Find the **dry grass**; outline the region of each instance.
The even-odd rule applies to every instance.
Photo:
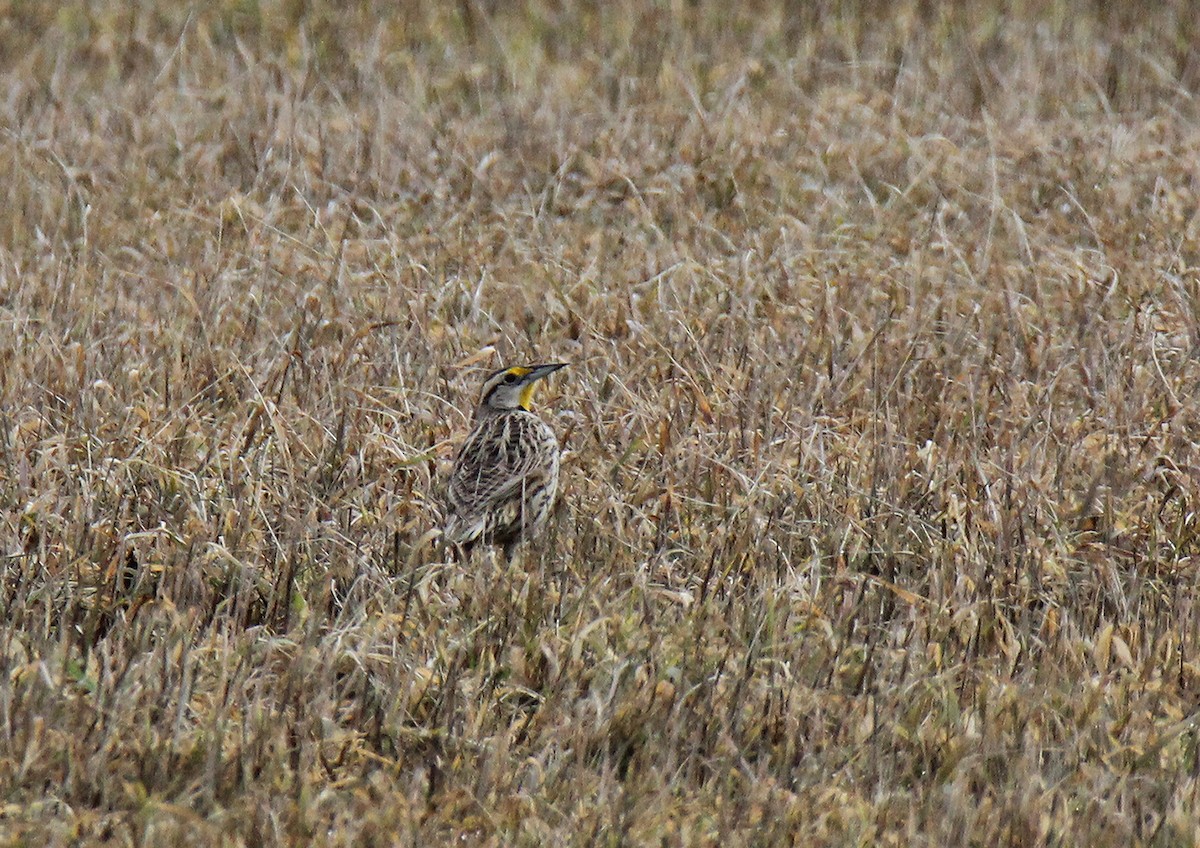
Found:
[[[0,837],[8,844],[196,844],[1067,845],[1197,845],[1200,784],[1198,556],[1200,325],[1200,26],[1183,0],[1121,15],[1104,3],[738,5],[645,2],[404,5],[229,1],[222,4],[4,3],[0,231],[0,598]],[[529,358],[573,361],[542,402],[567,444],[564,504],[551,535],[516,563],[448,564],[430,542],[439,479],[474,399],[480,366]]]

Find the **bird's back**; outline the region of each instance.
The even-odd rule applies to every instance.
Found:
[[[448,541],[459,544],[485,541],[509,545],[538,531],[545,522],[556,497],[559,471],[559,447],[554,433],[546,423],[529,411],[513,410],[481,416],[457,455],[447,490],[447,518],[443,534]]]

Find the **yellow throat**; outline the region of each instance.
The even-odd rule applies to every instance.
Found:
[[[520,395],[519,402],[521,408],[527,411],[531,411],[530,402],[534,393],[537,383],[532,383],[524,387]]]

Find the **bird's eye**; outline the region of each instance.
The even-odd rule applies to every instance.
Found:
[[[506,384],[511,384],[515,383],[519,379],[517,374],[510,373],[505,376],[503,382]]]

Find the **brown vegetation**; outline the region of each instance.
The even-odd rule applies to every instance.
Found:
[[[988,845],[1195,845],[1200,797],[1197,391],[1200,380],[1200,26],[1189,4],[975,3],[556,2],[412,4],[230,1],[212,4],[4,3],[0,231],[0,671],[0,840],[20,844]],[[444,463],[465,431],[481,369],[528,359],[572,361],[540,406],[565,441],[562,505],[547,538],[514,561],[447,562],[430,538]]]

